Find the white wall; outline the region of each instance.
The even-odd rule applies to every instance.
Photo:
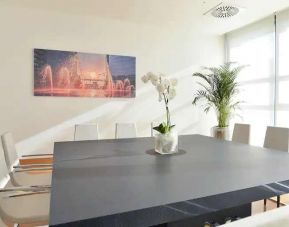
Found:
[[[195,86],[191,74],[202,65],[215,65],[223,62],[223,37],[206,33],[202,29],[203,25],[194,26],[193,23],[175,19],[166,23],[149,23],[98,17],[91,14],[80,14],[37,8],[25,7],[25,4],[10,3],[3,0],[0,4],[0,75],[1,79],[0,88],[0,133],[10,131],[14,134],[20,153],[30,153],[37,149],[47,153],[52,149],[53,141],[69,140],[73,139],[73,125],[77,123],[94,121],[100,123],[101,138],[113,138],[114,122],[136,122],[139,136],[148,136],[150,132],[150,124],[152,120],[162,119],[164,111],[163,106],[158,103],[157,96],[152,87],[141,82],[140,77],[148,71],[163,72],[169,75],[178,77],[179,81],[177,98],[173,102],[171,106],[173,114],[172,119],[177,124],[177,128],[180,133],[197,133],[208,134],[210,128],[214,123],[212,116],[206,115],[191,104]],[[70,98],[66,97],[33,97],[33,48],[68,50],[97,53],[103,53],[135,56],[137,60],[137,97],[133,99]]]

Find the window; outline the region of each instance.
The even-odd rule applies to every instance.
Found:
[[[289,18],[288,11],[277,14],[276,19],[277,24],[276,29],[277,33],[276,34],[277,40],[276,38],[277,48],[276,52],[277,68],[277,72],[276,79],[277,83],[276,85],[277,89],[276,102],[276,125],[283,127],[289,127]]]
[[[237,62],[242,65],[248,65],[240,74],[238,79],[240,84],[240,100],[245,101],[241,106],[241,117],[235,116],[232,122],[242,122],[252,124],[251,135],[251,144],[256,145],[263,145],[264,136],[266,125],[274,125],[274,105],[275,83],[275,44],[274,40],[275,36],[274,29],[274,21],[270,18],[233,32],[226,35],[227,43],[227,49],[228,61]]]
[[[263,143],[266,126],[271,125],[275,125],[281,127],[289,127],[289,9],[268,18],[238,30],[226,34],[226,49],[228,61],[235,61],[241,64],[250,65],[240,75],[239,79],[241,91],[240,98],[246,102],[242,106],[242,119],[235,117],[232,122],[244,122],[252,124],[252,136],[251,141],[253,145],[262,145]]]

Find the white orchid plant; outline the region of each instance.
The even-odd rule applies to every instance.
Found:
[[[169,105],[169,101],[175,98],[176,94],[176,90],[175,88],[177,84],[178,80],[174,78],[170,79],[166,78],[166,76],[162,74],[155,74],[150,72],[148,73],[142,77],[142,82],[146,83],[150,81],[153,86],[155,86],[159,96],[159,102],[160,102],[164,101],[166,110],[166,122],[161,123],[160,125],[153,128],[155,130],[162,134],[166,134],[170,132],[171,130],[175,125],[171,125],[170,116]]]

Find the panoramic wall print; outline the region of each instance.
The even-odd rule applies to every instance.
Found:
[[[134,57],[86,53],[66,51],[39,49],[34,49],[34,96],[58,96],[81,97],[122,97],[131,98],[135,97],[136,58]]]

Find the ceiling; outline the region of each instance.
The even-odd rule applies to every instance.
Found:
[[[222,0],[51,0],[47,1],[35,0],[0,0],[0,4],[6,4],[15,5],[43,10],[43,9],[75,14],[88,15],[92,15],[98,17],[119,20],[125,20],[134,23],[149,23],[153,25],[161,25],[165,23],[183,24],[197,29],[201,28],[210,33],[222,34],[258,20],[267,16],[271,15],[275,12],[289,7],[289,0],[223,0],[235,4],[246,8],[241,13],[234,17],[226,19],[218,19],[213,17],[209,14],[204,17],[203,13],[222,1]]]

